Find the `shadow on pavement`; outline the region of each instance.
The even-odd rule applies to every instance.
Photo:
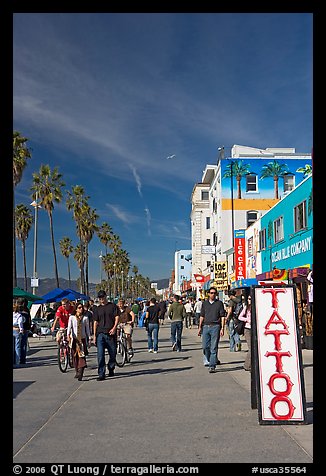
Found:
[[[20,393],[26,389],[29,386],[36,382],[37,381],[23,381],[19,382],[13,382],[13,398],[16,398],[18,395]]]

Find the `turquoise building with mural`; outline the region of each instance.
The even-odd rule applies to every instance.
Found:
[[[305,178],[299,185],[260,218],[259,246],[259,251],[261,254],[261,270],[262,274],[270,272],[274,269],[283,269],[288,271],[289,277],[295,276],[295,270],[299,268],[313,267],[313,208],[312,175]]]

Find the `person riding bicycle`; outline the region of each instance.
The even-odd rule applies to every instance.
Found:
[[[59,345],[59,343],[61,338],[68,326],[69,316],[75,313],[75,306],[72,304],[70,302],[67,298],[63,298],[61,301],[61,306],[59,306],[56,312],[54,321],[51,330],[53,333],[59,320],[59,329],[56,335],[56,340]]]
[[[132,338],[133,328],[135,320],[135,315],[133,311],[125,304],[125,300],[119,299],[118,303],[118,307],[120,312],[118,323],[118,334],[119,332],[119,326],[123,326],[126,336],[128,352],[129,354],[133,354],[132,342]]]

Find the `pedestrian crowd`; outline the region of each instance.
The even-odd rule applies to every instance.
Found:
[[[175,294],[169,302],[152,298],[148,301],[128,303],[120,298],[117,304],[109,301],[104,290],[98,292],[98,306],[93,301],[72,303],[64,297],[54,313],[51,331],[56,333],[56,340],[59,345],[63,335],[67,338],[71,352],[73,365],[75,369],[75,378],[82,380],[87,363],[86,359],[92,344],[97,348],[97,381],[105,380],[107,368],[109,377],[114,376],[116,363],[117,347],[117,338],[123,327],[127,343],[127,350],[130,355],[134,354],[132,339],[134,326],[145,327],[147,334],[147,344],[148,352],[159,353],[159,329],[168,319],[170,326],[171,351],[182,352],[182,338],[184,326],[188,329],[196,328],[198,334],[201,338],[204,366],[208,367],[209,373],[216,373],[216,366],[220,364],[218,353],[219,339],[227,331],[229,338],[230,352],[241,351],[241,339],[236,327],[241,323],[244,328],[241,333],[245,338],[248,348],[244,369],[250,371],[251,367],[251,299],[239,291],[230,291],[228,301],[224,304],[219,298],[216,288],[210,287],[207,299],[195,299],[191,297],[185,299]],[[31,331],[31,318],[26,299],[13,300],[13,365],[18,366],[26,363],[28,336]],[[106,364],[106,351],[109,358]]]

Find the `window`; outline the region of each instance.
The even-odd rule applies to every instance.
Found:
[[[184,259],[184,255],[181,255],[180,258],[183,259]]]
[[[209,200],[209,192],[207,191],[201,191],[201,200]]]
[[[211,261],[207,261],[207,265],[206,266],[207,268],[210,267],[211,263]]]
[[[255,192],[258,190],[257,183],[257,175],[255,174],[247,174],[246,177],[246,192]]]
[[[297,232],[306,228],[307,227],[306,210],[306,205],[307,207],[306,200],[295,207],[294,208],[294,231]]]
[[[247,253],[248,257],[254,256],[253,255],[253,238],[252,235],[249,239],[248,237],[248,246]]]
[[[247,212],[247,227],[248,227],[258,219],[258,211],[257,211],[252,210]]]
[[[259,250],[263,250],[266,249],[266,228],[265,228],[260,231],[259,232]]]
[[[210,217],[206,217],[206,229],[210,229]]]
[[[274,221],[274,243],[277,243],[284,239],[283,218],[282,216],[280,217]]]
[[[288,192],[294,189],[294,175],[289,173],[283,176],[283,188],[284,192]]]
[[[211,243],[210,244],[210,239],[206,239],[206,245],[210,245]]]
[[[182,269],[184,269],[184,266],[179,267]]]

